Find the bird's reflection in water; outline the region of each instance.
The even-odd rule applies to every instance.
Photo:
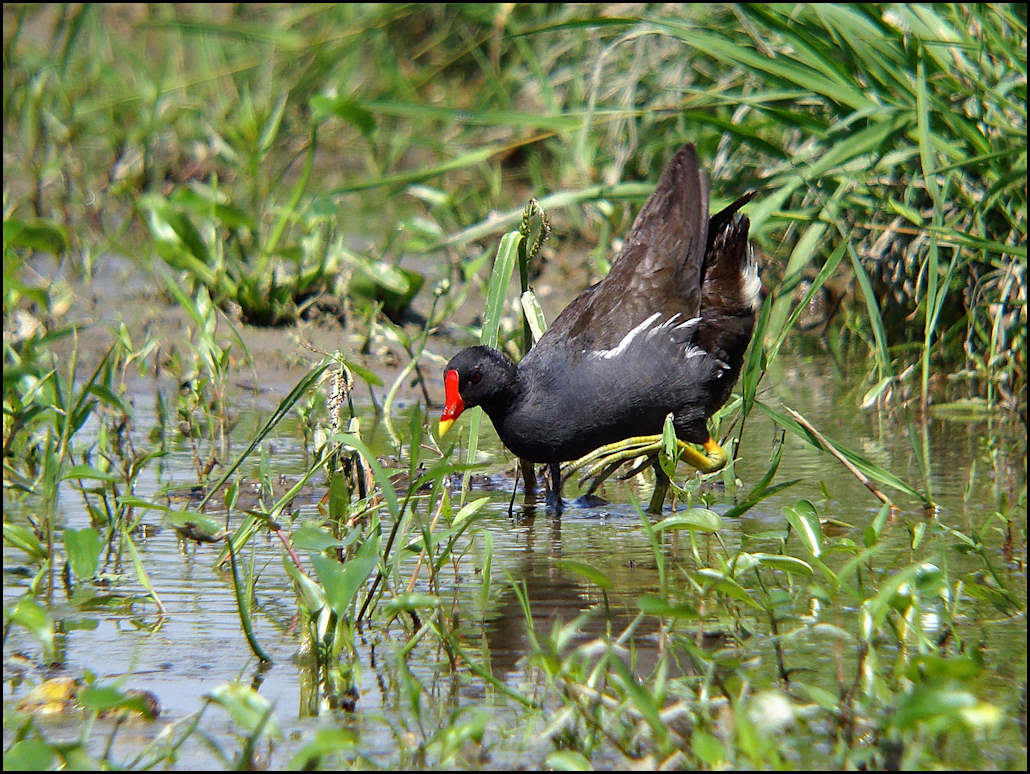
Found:
[[[570,526],[552,511],[536,506],[525,506],[513,511],[512,523],[519,536],[507,555],[509,560],[518,554],[518,562],[508,567],[508,575],[524,596],[529,609],[529,623],[521,596],[509,581],[501,582],[486,623],[485,634],[494,676],[503,680],[516,676],[535,653],[534,639],[542,650],[550,649],[556,628],[575,622],[575,632],[563,645],[559,657],[566,657],[576,649],[593,642],[613,648],[645,685],[666,649],[668,632],[662,632],[660,619],[653,615],[641,615],[636,601],[644,594],[658,594],[660,587],[658,570],[651,548],[638,540],[617,556],[597,554],[592,565],[612,579],[614,585],[605,595],[595,582],[562,564],[563,544]],[[705,631],[694,622],[677,625],[677,635],[688,637],[705,651],[734,646],[739,641],[733,632]],[[692,674],[694,669],[685,651],[669,661],[668,677]],[[568,552],[582,562],[584,556],[581,545]],[[532,639],[526,630],[530,624],[534,633]]]

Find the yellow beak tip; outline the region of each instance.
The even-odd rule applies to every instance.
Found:
[[[443,419],[439,421],[438,432],[439,437],[443,437],[448,431],[454,423],[455,420],[451,419]]]

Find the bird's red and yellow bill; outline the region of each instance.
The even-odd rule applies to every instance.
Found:
[[[445,390],[445,403],[439,424],[439,437],[444,436],[457,418],[463,411],[465,407],[459,392],[459,376],[457,370],[447,370],[444,376]]]

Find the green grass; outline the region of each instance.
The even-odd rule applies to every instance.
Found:
[[[140,542],[155,523],[217,550],[194,560],[226,575],[253,657],[268,660],[254,604],[274,571],[255,561],[266,536],[287,584],[311,715],[353,705],[373,631],[385,711],[370,720],[398,742],[391,766],[481,768],[492,754],[542,767],[813,768],[1020,768],[1019,704],[987,698],[984,686],[1006,672],[985,638],[1025,613],[1026,464],[1002,428],[1026,412],[1026,16],[1025,5],[695,5],[613,11],[590,5],[4,5],[4,544],[26,579],[4,602],[4,632],[31,636],[38,666],[63,665],[65,637],[98,609],[155,611],[138,625],[159,630],[166,590],[153,584]],[[692,140],[711,175],[714,206],[757,187],[748,212],[768,295],[738,390],[712,424],[739,443],[753,414],[779,428],[779,441],[745,453],[769,462],[763,476],[738,491],[733,465],[719,475],[737,502],[719,516],[699,478],[675,489],[686,508],[663,520],[639,519],[659,581],[626,612],[613,602],[615,574],[569,555],[548,570],[581,583],[585,609],[571,620],[544,621],[523,579],[499,571],[484,497],[449,491],[448,477],[475,469],[478,435],[459,452],[438,446],[419,407],[402,413],[396,395],[438,368],[436,350],[482,339],[518,355],[546,322],[530,293],[539,262],[576,254],[596,280],[671,151]],[[104,712],[139,712],[138,698],[90,673],[78,676],[79,739],[58,744],[34,714],[5,707],[5,767],[150,768],[187,760],[191,744],[211,748],[225,768],[263,765],[270,749],[297,767],[375,767],[360,730],[334,723],[303,739],[282,739],[276,710],[253,684],[225,683],[128,760],[118,757]],[[353,336],[304,375],[234,448],[236,382],[251,361],[240,328],[338,319],[366,347],[388,341],[404,353],[381,408],[396,466],[382,464],[355,412],[355,381],[383,384]],[[848,386],[844,400],[911,440],[911,468],[893,469],[877,449],[850,449],[837,432],[766,400],[767,378],[807,352],[829,353]],[[187,333],[172,343],[123,326],[105,333],[95,359],[77,344],[87,325],[73,299],[114,254],[127,257],[186,321]],[[800,493],[764,531],[730,543],[726,524],[799,483],[779,473],[787,446],[813,448],[863,479],[885,504],[860,530],[843,530],[823,503]],[[937,513],[932,415],[986,419],[968,487],[990,476],[994,501],[972,505],[961,520]],[[502,599],[514,599],[524,616],[530,658],[516,681],[496,673],[483,630]],[[188,506],[138,495],[142,481],[159,480],[172,442],[188,448],[203,499]],[[296,414],[306,458],[296,480],[280,485],[265,442]],[[127,382],[139,373],[168,376],[180,389],[158,392],[155,428],[138,428]],[[514,230],[535,197],[552,225],[552,238],[533,248]],[[439,331],[478,294],[487,300],[481,320],[440,345]],[[224,712],[238,736],[225,748],[204,733],[202,717]],[[308,486],[322,487],[316,516],[300,517],[290,503]],[[239,504],[242,471],[260,480],[257,506]],[[490,703],[439,701],[471,683]],[[512,314],[510,279],[518,264],[524,312]],[[812,653],[833,653],[833,673],[813,673]],[[644,667],[638,637],[659,655]],[[52,257],[65,279],[40,269]]]

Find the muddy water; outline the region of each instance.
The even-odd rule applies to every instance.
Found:
[[[481,710],[486,713],[487,768],[540,766],[551,746],[521,724],[520,710],[467,671],[451,672],[444,654],[424,637],[402,663],[397,659],[409,635],[400,623],[373,622],[356,634],[355,711],[327,710],[320,700],[308,657],[301,650],[296,596],[283,570],[283,549],[276,539],[261,535],[241,558],[256,576],[253,604],[255,635],[274,663],[261,670],[242,635],[231,577],[214,566],[220,546],[185,544],[152,512],[139,547],[143,564],[168,613],[162,618],[136,582],[131,565],[111,569],[110,594],[139,595],[127,606],[100,611],[76,609],[59,589],[52,613],[68,630],[58,636],[62,664],[53,670],[38,667],[38,646],[25,630],[12,626],[4,641],[5,709],[17,703],[29,687],[49,677],[94,675],[99,682],[153,693],[163,709],[157,722],[123,724],[114,736],[115,758],[127,762],[154,739],[161,746],[178,736],[216,687],[236,681],[255,686],[273,706],[284,740],[258,750],[262,763],[281,769],[318,728],[343,726],[357,732],[361,752],[374,764],[389,768],[401,759],[398,750]],[[487,466],[472,479],[472,496],[489,495],[490,504],[461,560],[442,569],[440,594],[457,614],[467,652],[508,686],[532,694],[535,674],[525,661],[532,648],[515,583],[525,587],[535,628],[542,633],[588,612],[575,643],[605,631],[604,604],[616,635],[635,618],[638,597],[660,589],[656,555],[633,502],[647,502],[651,484],[645,480],[606,484],[599,492],[608,502],[581,507],[574,483],[566,489],[567,509],[561,518],[512,502],[512,463],[485,420],[479,446]],[[1014,511],[1018,555],[1006,578],[1025,590],[1025,482],[1026,429],[931,419],[925,426],[896,410],[858,410],[861,378],[836,372],[828,360],[783,353],[759,395],[770,406],[794,408],[827,435],[935,498],[939,520],[967,533],[983,533],[994,563],[1003,566],[994,512],[1003,498],[1024,503]],[[726,520],[718,537],[700,536],[696,549],[704,561],[738,550],[776,552],[787,523],[782,511],[804,497],[858,545],[882,503],[834,458],[788,435],[776,482],[799,480],[736,519]],[[234,377],[234,453],[238,454],[306,367],[302,341],[326,351],[353,346],[356,334],[314,325],[299,331],[248,331],[253,367],[241,363]],[[1013,718],[1026,667],[1025,619],[998,617],[989,629],[970,639],[984,650],[983,699],[994,702]],[[702,495],[712,509],[724,512],[762,478],[781,435],[762,411],[755,410],[743,429],[733,472]],[[197,733],[178,752],[176,769],[224,768],[239,748],[241,735],[221,708],[207,707]],[[161,341],[187,328],[186,319],[145,286],[127,288],[115,268],[98,286],[133,293],[133,332],[152,328]],[[877,568],[903,567],[915,559],[912,538],[927,518],[917,503],[882,486],[901,508],[875,561]],[[191,448],[179,436],[168,436],[169,453],[141,475],[137,495],[150,499],[169,486],[190,486],[197,481]],[[295,480],[305,466],[300,430],[288,419],[264,446],[273,479]],[[837,664],[827,643],[805,635],[790,640],[787,665],[806,666],[816,682],[833,691]],[[78,339],[83,350],[103,352],[110,339],[105,326],[119,319],[125,307],[100,298],[79,297],[82,314],[97,322]],[[144,379],[132,385],[137,447],[149,449],[156,390],[172,391],[175,385]],[[674,584],[697,566],[687,535],[664,539],[660,555]],[[369,406],[359,409],[363,435],[377,454],[405,457]],[[17,572],[25,557],[4,545],[4,605],[25,594],[30,580]],[[83,730],[78,716],[67,713],[37,720],[50,742],[75,740]],[[61,499],[58,529],[88,525],[80,496],[67,487]],[[633,635],[639,674],[646,674],[655,656],[655,633],[644,624]],[[324,486],[318,481],[298,500],[293,525],[316,519]],[[408,702],[401,669],[406,668],[430,692],[416,721]],[[560,563],[564,559],[586,562],[612,579],[606,598],[592,582]],[[975,556],[948,553],[951,574],[980,569]],[[404,389],[393,426],[407,430],[407,410],[419,393]],[[100,720],[90,738],[91,750],[102,751],[114,727]],[[387,384],[375,391],[380,405],[398,369],[381,360],[375,369]],[[828,621],[853,629],[854,611],[832,611]],[[726,634],[747,638],[747,631],[704,630],[714,648]],[[429,349],[441,358],[454,351],[453,342],[431,339]],[[24,519],[23,506],[5,501],[5,518]],[[463,444],[467,419],[463,417],[447,440]],[[564,302],[540,292],[550,317]],[[428,522],[432,503],[418,499],[412,507]],[[487,533],[493,542],[489,577],[484,577]],[[984,450],[990,436],[1004,439],[993,457]],[[928,450],[929,474],[923,471],[916,448]],[[414,559],[404,562],[398,583],[406,584]],[[770,670],[770,648],[752,642]],[[241,471],[253,481],[259,477],[256,461]],[[437,375],[430,396],[439,402],[443,391]],[[426,373],[438,373],[437,361],[429,360]],[[1009,767],[1001,750],[997,766]]]
[[[24,631],[14,626],[5,641],[5,681],[24,668],[27,679],[5,694],[5,706],[17,702],[28,686],[48,676],[93,674],[102,682],[153,692],[163,709],[158,722],[128,724],[117,731],[114,750],[125,761],[171,723],[187,721],[214,687],[236,681],[252,684],[272,703],[285,740],[261,751],[266,764],[281,768],[318,726],[342,725],[358,732],[361,750],[379,765],[397,761],[397,741],[420,736],[398,677],[397,652],[407,637],[400,624],[368,626],[357,635],[356,711],[347,712],[322,709],[307,658],[299,651],[297,602],[282,568],[282,548],[273,538],[257,538],[243,560],[258,574],[253,605],[257,638],[274,663],[260,670],[242,635],[230,576],[214,567],[218,546],[184,544],[152,513],[146,520],[154,525],[139,545],[144,565],[169,614],[162,619],[134,582],[130,566],[110,591],[142,595],[131,607],[115,612],[76,611],[58,593],[54,616],[89,622],[60,636],[63,665],[49,672],[30,665],[36,645]],[[543,509],[509,508],[513,483],[506,455],[484,421],[483,453],[489,464],[473,481],[473,496],[491,495],[490,511],[477,527],[493,537],[491,576],[484,579],[484,536],[479,534],[453,570],[444,570],[442,595],[460,610],[467,646],[502,682],[527,691],[532,673],[524,659],[531,649],[522,608],[511,582],[524,584],[536,626],[543,633],[592,609],[577,641],[604,631],[603,596],[593,583],[560,565],[561,558],[587,562],[614,582],[607,599],[615,632],[633,620],[638,596],[660,588],[655,555],[633,502],[647,499],[648,481],[605,485],[606,504],[580,507],[570,486],[568,508],[559,521]],[[906,424],[878,412],[856,412],[853,392],[822,359],[797,360],[767,378],[762,400],[791,406],[832,437],[923,490],[926,486]],[[781,509],[807,497],[822,516],[853,526],[839,528],[861,545],[862,530],[878,513],[881,503],[836,460],[789,437],[776,481],[801,480],[725,525],[720,537],[727,550],[775,551],[786,522]],[[985,424],[933,421],[924,429],[931,460],[929,487],[940,507],[939,518],[961,529],[975,529],[991,516],[1001,492],[1019,495],[1004,463],[993,469],[984,461]],[[506,737],[515,710],[471,675],[449,676],[445,656],[425,639],[406,660],[413,675],[439,699],[422,720],[423,727],[447,726],[453,711],[482,708],[488,715],[486,742],[494,746],[486,766],[505,768],[529,759],[541,762],[548,749],[544,742]],[[989,632],[985,696],[1008,708],[1014,699],[1010,686],[1025,679],[1025,623],[1001,621]],[[712,508],[722,512],[762,477],[779,434],[757,410],[744,428],[735,473],[741,488],[717,486],[706,494]],[[193,739],[180,749],[177,768],[225,767],[216,747],[231,758],[241,739],[224,711],[210,706],[200,726],[212,745]],[[138,495],[149,499],[163,486],[196,481],[190,449],[174,438],[170,453],[141,480]],[[890,547],[876,560],[886,566],[906,564],[913,527],[926,519],[918,504],[885,489],[903,507],[889,537]],[[267,449],[276,473],[290,480],[304,469],[298,429],[285,423]],[[792,641],[787,659],[823,675],[830,689],[836,667],[824,643],[802,637]],[[661,551],[673,577],[696,567],[685,538],[666,540]],[[370,409],[361,411],[365,436],[379,454],[394,454],[388,436]],[[59,716],[39,721],[51,741],[75,739],[82,729],[74,717]],[[24,559],[5,546],[5,605],[25,592],[27,580],[7,571]],[[77,496],[68,490],[61,503],[62,528],[89,524]],[[148,411],[154,393],[139,389],[135,430],[142,446],[154,420]],[[634,636],[641,675],[655,656],[655,633],[643,626]],[[317,517],[316,502],[324,492],[317,483],[300,503],[294,524]],[[264,413],[244,411],[235,431],[238,447],[252,436]],[[99,723],[93,735],[93,749],[100,749],[112,727]],[[700,538],[701,551],[716,550],[711,537]],[[975,570],[976,561],[955,555],[952,573],[964,560]],[[421,502],[414,506],[425,520],[431,504]],[[915,426],[916,442],[924,443],[923,428]],[[713,642],[726,632],[711,631]]]

